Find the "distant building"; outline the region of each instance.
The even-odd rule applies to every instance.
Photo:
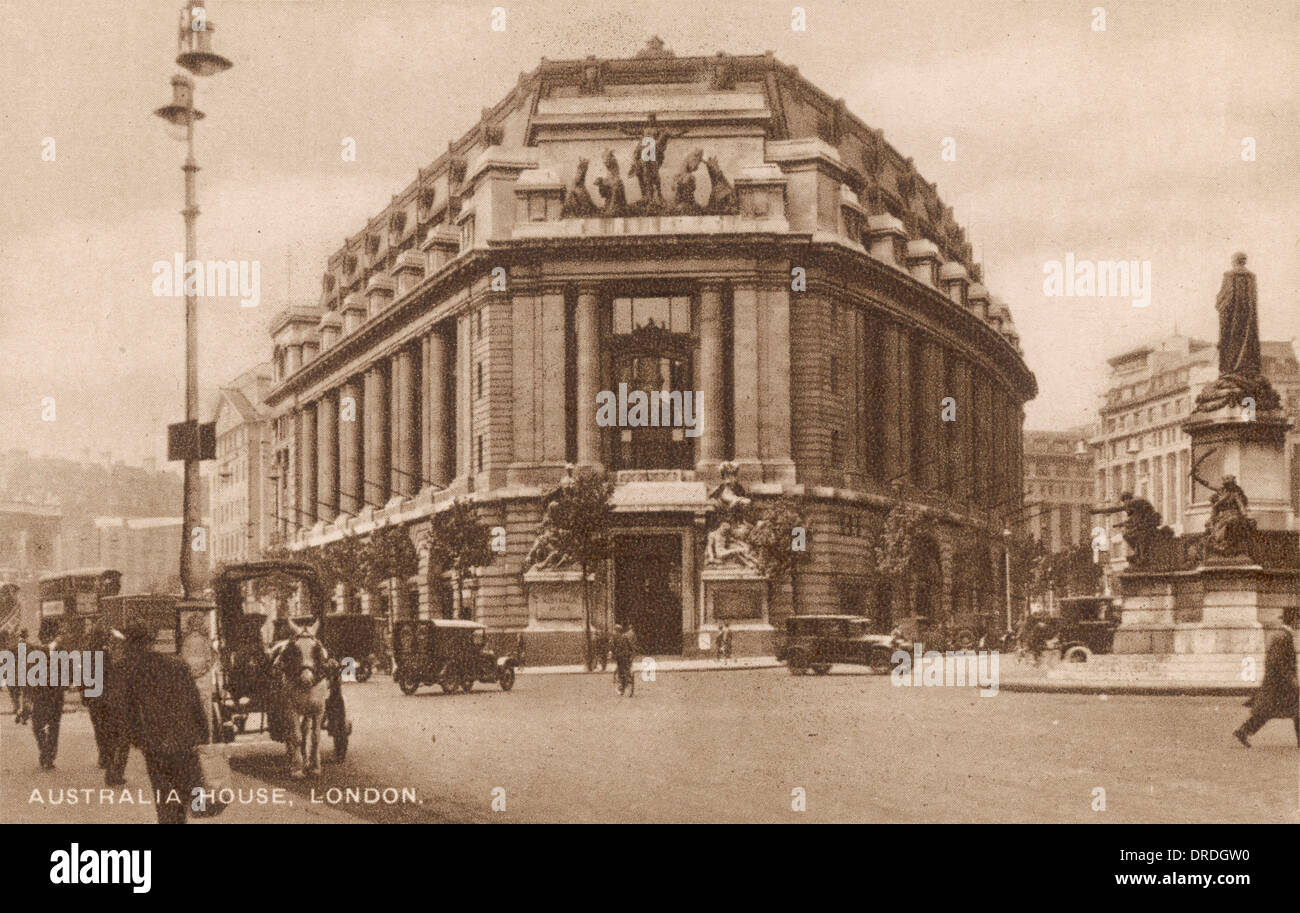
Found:
[[[1089,512],[1093,505],[1093,450],[1086,445],[1092,429],[1081,427],[1063,431],[1040,431],[1028,430],[1024,433],[1025,487],[1025,530],[1051,553],[1090,542],[1091,518]]]
[[[30,455],[27,450],[11,449],[0,453],[0,501],[18,501],[37,504],[57,504],[64,517],[122,516],[127,517],[163,516],[180,512],[182,483],[179,473],[158,469],[153,460],[146,460],[142,466],[130,466],[105,451],[96,462],[87,449],[82,460]]]
[[[1124,352],[1108,360],[1111,372],[1091,442],[1094,453],[1094,495],[1099,504],[1115,505],[1124,491],[1149,500],[1178,535],[1202,532],[1186,524],[1186,510],[1192,499],[1190,443],[1180,426],[1191,413],[1199,390],[1218,375],[1216,345],[1186,336],[1176,335]],[[1263,372],[1277,390],[1292,421],[1300,425],[1300,368],[1291,341],[1262,341]],[[1120,530],[1123,514],[1098,517],[1098,524],[1107,529],[1112,571],[1126,565],[1126,553]],[[1293,506],[1300,510],[1300,437],[1294,428],[1288,437],[1288,450]],[[1242,480],[1249,496],[1249,480]]]
[[[262,401],[272,382],[271,365],[261,364],[243,373],[219,390],[213,416],[216,425],[217,457],[210,476],[211,508],[210,554],[213,564],[257,560],[268,546],[275,529],[274,491],[268,476],[272,468],[271,425]]]
[[[64,523],[61,547],[63,569],[86,567],[104,567],[122,572],[121,593],[180,592],[179,557],[181,542],[181,519],[177,517],[127,518],[119,517],[99,517],[91,519],[75,519]],[[207,565],[201,554],[196,556],[200,574]]]
[[[37,504],[20,501],[0,500],[0,584],[16,584],[19,588],[17,599],[20,615],[15,618],[0,618],[0,624],[15,631],[23,627],[33,631],[39,603],[36,582],[39,575],[57,567],[60,560],[59,534],[61,518],[59,507],[54,504]]]

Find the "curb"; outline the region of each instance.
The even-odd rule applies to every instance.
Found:
[[[721,665],[681,666],[674,663],[656,665],[655,673],[684,672],[728,672],[778,668],[784,668],[784,663],[779,663],[774,660],[757,663]],[[520,675],[610,675],[614,670],[612,664],[604,671],[597,669],[590,672],[580,666],[551,666],[523,667],[518,670]]]
[[[1248,687],[1234,684],[1151,683],[1145,684],[1070,682],[1066,681],[1012,682],[1004,681],[999,684],[999,691],[1022,693],[1057,693],[1061,694],[1163,696],[1197,696],[1248,697],[1254,693],[1257,686]]]

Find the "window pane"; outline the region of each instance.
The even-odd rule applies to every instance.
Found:
[[[632,328],[631,319],[631,298],[616,298],[613,303],[613,311],[614,333],[619,334],[629,334]]]
[[[686,334],[691,333],[691,299],[687,297],[673,297],[671,301],[671,332]]]
[[[639,328],[651,325],[664,328],[668,327],[669,315],[669,298],[637,298],[634,303],[634,327]]]

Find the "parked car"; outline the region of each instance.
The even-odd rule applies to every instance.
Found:
[[[850,615],[792,615],[787,619],[785,632],[777,644],[776,658],[787,664],[792,675],[806,674],[809,670],[819,675],[827,674],[834,663],[862,664],[878,674],[890,671],[895,642],[892,636],[872,633],[872,619]]]
[[[1120,623],[1114,598],[1103,596],[1061,598],[1059,615],[1054,619],[1051,634],[1062,659],[1068,662],[1086,662],[1094,654],[1106,654],[1112,652],[1115,631]]]
[[[486,630],[483,625],[472,621],[448,619],[399,620],[394,626],[395,666],[394,679],[404,694],[413,695],[421,685],[438,684],[444,692],[470,691],[476,682],[499,684],[503,691],[509,691],[513,686],[519,661],[514,655],[498,656],[485,645]]]

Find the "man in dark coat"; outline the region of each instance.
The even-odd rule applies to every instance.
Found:
[[[630,626],[616,625],[610,646],[612,657],[616,665],[617,673],[617,692],[622,695],[626,688],[630,697],[633,693],[634,683],[632,668],[632,664],[638,648],[634,633]]]
[[[125,783],[124,772],[128,757],[130,744],[125,712],[125,689],[120,668],[121,652],[124,646],[123,636],[104,625],[98,624],[91,631],[91,649],[103,652],[103,662],[99,696],[89,696],[83,690],[83,700],[92,724],[98,752],[99,766],[105,770],[105,781],[107,786],[119,786]]]
[[[154,631],[137,623],[127,627],[125,653],[120,672],[125,690],[123,704],[130,741],[143,752],[151,784],[156,793],[156,811],[159,824],[185,824],[194,789],[203,786],[197,747],[208,740],[208,717],[188,665],[178,657],[152,652]]]
[[[53,626],[43,625],[42,638],[48,642],[38,649],[45,654],[47,674],[46,684],[27,688],[28,712],[38,747],[40,766],[42,770],[53,770],[58,747],[58,741],[64,705],[64,686],[54,681],[55,675],[53,655],[58,646]]]
[[[1250,717],[1233,734],[1246,747],[1250,747],[1248,737],[1256,733],[1270,719],[1292,719],[1295,728],[1298,746],[1300,743],[1300,689],[1297,684],[1297,665],[1293,631],[1284,625],[1269,641],[1266,650],[1263,682],[1246,704],[1252,708]]]

